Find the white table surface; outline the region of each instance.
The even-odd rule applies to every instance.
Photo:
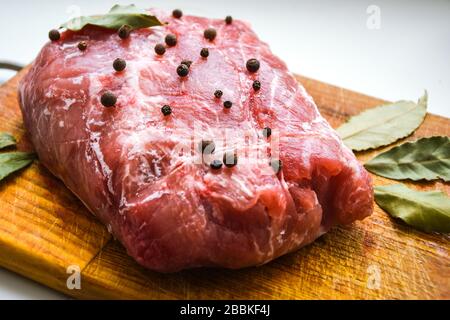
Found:
[[[85,15],[105,12],[115,3],[127,4],[133,2],[141,7],[152,6],[171,10],[179,7],[187,14],[194,14],[221,18],[229,14],[236,18],[248,20],[262,39],[270,44],[273,52],[282,58],[293,72],[374,96],[390,100],[410,99],[415,101],[427,88],[429,95],[429,112],[450,117],[450,1],[440,0],[429,1],[359,0],[349,1],[255,0],[251,1],[239,0],[210,0],[172,1],[162,0],[142,1],[42,0],[16,0],[2,2],[0,13],[0,60],[9,60],[25,64],[31,62],[47,39],[47,32],[78,13]],[[6,270],[0,269],[0,299],[61,299],[65,296]],[[369,28],[367,22],[373,12],[367,13],[369,5],[376,5],[380,13],[379,28]],[[13,73],[0,71],[0,83],[10,77]]]

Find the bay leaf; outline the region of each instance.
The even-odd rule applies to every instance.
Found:
[[[163,25],[158,19],[158,18],[145,12],[145,11],[138,8],[134,5],[128,5],[124,6],[118,5],[114,5],[107,14],[102,15],[84,16],[74,18],[67,22],[61,25],[61,27],[74,31],[78,31],[82,29],[87,25],[93,25],[116,30],[120,28],[121,26],[126,25],[130,26],[131,30]]]
[[[441,178],[445,181],[450,181],[450,137],[442,136],[435,136],[421,139],[414,142],[408,142],[393,148],[386,152],[380,154],[365,164],[365,168],[375,174],[385,177],[399,180],[403,179],[420,180],[433,180]]]
[[[441,191],[433,191],[423,192],[412,190],[401,184],[394,185],[375,186],[375,200],[378,205],[392,216],[401,219],[407,224],[418,229],[428,232],[434,231],[439,232],[450,232],[450,199],[446,194]]]
[[[36,157],[34,153],[22,152],[11,152],[7,153],[0,153],[0,181],[6,177],[10,174],[25,167],[31,163]]]
[[[351,118],[344,124],[337,129],[338,133],[348,147],[355,151],[361,151],[391,144],[396,141],[409,135],[417,129],[422,122],[426,114],[427,106],[427,93],[426,91],[417,103],[410,101],[400,101],[376,107],[365,111]]]
[[[15,139],[11,134],[4,132],[0,132],[0,149],[10,146],[12,146],[16,144],[16,140]]]

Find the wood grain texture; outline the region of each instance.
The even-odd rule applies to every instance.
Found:
[[[103,298],[146,299],[411,299],[450,299],[450,248],[448,235],[428,234],[411,229],[401,222],[393,220],[377,206],[372,217],[345,227],[337,227],[308,246],[265,265],[241,270],[203,269],[188,270],[174,274],[161,274],[146,270],[133,261],[118,242],[111,238],[105,227],[89,214],[78,199],[37,162],[28,168],[8,178],[0,184],[0,265],[74,297],[93,299]],[[349,117],[384,101],[299,76],[300,81],[315,100],[323,116],[335,127]],[[32,149],[25,135],[17,99],[17,85],[25,70],[0,88],[0,131],[8,131],[18,138],[21,151]],[[450,119],[428,114],[423,124],[417,132],[401,142],[431,135],[450,135]],[[78,265],[82,271],[81,290],[69,290],[66,285],[67,275],[66,270],[69,265]],[[438,188],[450,195],[450,185],[439,181],[424,183],[406,183],[411,187],[425,190]],[[389,147],[358,153],[358,158],[364,162]],[[388,179],[373,176],[375,185],[393,183]]]

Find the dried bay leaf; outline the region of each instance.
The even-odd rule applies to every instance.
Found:
[[[33,162],[36,157],[34,153],[22,152],[11,152],[7,153],[0,153],[0,181],[6,177],[10,174],[23,168]]]
[[[450,232],[450,198],[444,193],[440,191],[433,191],[423,192],[412,190],[400,184],[395,185],[377,186],[374,188],[375,194],[375,200],[378,205],[392,216],[400,219],[409,225],[418,229],[428,232],[434,231],[439,232]]]
[[[11,134],[4,132],[0,132],[0,149],[10,146],[12,146],[16,144],[16,140],[15,139]]]
[[[410,101],[400,101],[384,105],[370,109],[350,118],[349,121],[344,124],[337,129],[338,133],[348,147],[355,151],[360,151],[379,147],[390,144],[409,135],[416,130],[423,120],[426,114],[427,106],[427,95],[426,91],[417,103]]]
[[[156,26],[160,26],[163,24],[154,16],[149,14],[133,5],[122,6],[120,5],[114,5],[107,14],[101,15],[86,16],[76,17],[60,26],[73,31],[79,31],[87,25],[93,25],[116,30],[124,25],[128,25],[132,30]]]
[[[443,179],[445,181],[450,181],[450,138],[445,136],[434,136],[436,137],[423,138],[413,142],[409,142],[393,148],[386,152],[380,154],[365,164],[365,168],[375,174],[392,179],[410,179],[415,181],[424,179],[425,180]]]

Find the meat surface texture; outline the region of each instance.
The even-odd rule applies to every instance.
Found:
[[[310,243],[336,225],[347,224],[370,215],[373,209],[371,178],[321,115],[311,98],[288,71],[286,65],[270,51],[268,45],[260,41],[247,23],[237,20],[228,25],[222,20],[188,16],[177,19],[160,10],[150,10],[167,25],[132,31],[128,39],[121,39],[115,31],[89,26],[78,32],[64,31],[60,39],[45,45],[20,85],[20,102],[25,124],[41,162],[70,189],[127,249],[128,253],[141,264],[149,269],[166,272],[201,266],[239,268],[263,264]],[[211,159],[222,160],[225,151],[237,154],[237,165],[215,169],[209,165]],[[153,48],[170,33],[177,36],[177,44],[160,56]],[[108,90],[118,97],[114,107],[104,107],[100,98]],[[203,156],[196,144],[201,140],[214,142],[214,152]],[[182,60],[192,60],[187,77],[180,77],[176,71]],[[261,63],[258,71],[249,73],[245,64],[254,57]],[[116,73],[112,63],[118,57],[127,62],[125,70]],[[204,29],[214,27],[218,34],[213,41],[204,38]],[[172,113],[165,116],[161,111],[163,105],[171,105]],[[280,159],[282,166],[279,172],[269,164]],[[81,40],[89,46],[83,52],[76,47]],[[199,56],[202,48],[209,48],[209,57]],[[252,89],[254,79],[262,83],[259,90]],[[262,133],[267,126],[273,130],[270,137]],[[223,90],[222,98],[214,97],[215,90]],[[223,108],[224,101],[232,102],[232,108]]]

